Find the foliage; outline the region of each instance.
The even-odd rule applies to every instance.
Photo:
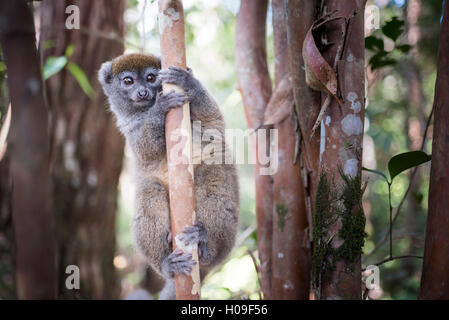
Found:
[[[383,25],[381,29],[382,35],[392,40],[394,44],[394,48],[390,51],[386,51],[384,47],[384,40],[380,37],[375,36],[371,35],[365,38],[365,48],[373,52],[373,54],[369,60],[370,65],[372,70],[395,64],[397,63],[397,59],[393,57],[394,51],[404,54],[408,53],[412,47],[407,44],[398,44],[397,41],[400,35],[403,33],[404,21],[400,20],[395,16]]]
[[[383,172],[376,170],[370,169],[363,167],[363,170],[374,173],[383,177],[387,183],[387,184],[391,185],[395,177],[401,173],[411,168],[418,166],[431,160],[431,156],[421,151],[411,151],[396,155],[391,158],[388,163],[388,168],[390,176],[390,181],[387,177]]]
[[[94,91],[86,75],[82,69],[76,63],[69,61],[74,51],[74,45],[69,45],[66,49],[64,56],[54,57],[56,56],[51,56],[46,59],[43,70],[44,81],[56,74],[65,68],[76,80],[85,94],[92,99],[94,95]]]
[[[432,157],[421,151],[411,151],[405,153],[399,154],[391,158],[388,164],[388,168],[392,182],[397,175],[406,170],[424,163],[430,161]]]

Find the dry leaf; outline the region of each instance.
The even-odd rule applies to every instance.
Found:
[[[294,102],[293,91],[291,80],[289,75],[286,75],[280,82],[273,93],[265,111],[264,118],[264,125],[272,125],[277,124],[281,122],[290,115],[292,111],[294,106]]]
[[[324,91],[334,96],[337,94],[337,88],[338,84],[336,75],[333,69],[322,56],[317,47],[312,32],[315,26],[315,22],[308,31],[303,44],[303,48],[302,52],[305,66],[306,82],[311,88],[317,91]]]

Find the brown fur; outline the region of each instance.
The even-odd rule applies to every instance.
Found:
[[[120,56],[113,60],[112,65],[112,72],[115,76],[126,70],[131,70],[139,72],[143,69],[150,66],[159,69],[161,67],[159,59],[155,56],[151,54],[141,54],[136,53],[132,54],[128,54]]]

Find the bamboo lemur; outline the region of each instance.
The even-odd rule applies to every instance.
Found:
[[[186,254],[178,251],[172,252],[170,230],[166,148],[165,139],[165,115],[170,108],[182,106],[186,101],[190,102],[191,117],[192,121],[201,121],[201,132],[210,129],[216,129],[221,135],[223,152],[226,147],[224,140],[224,119],[215,101],[197,79],[193,76],[191,71],[173,67],[162,71],[159,58],[149,54],[130,54],[120,56],[103,64],[99,72],[99,80],[109,100],[111,110],[116,115],[118,128],[124,135],[134,154],[135,165],[136,207],[132,222],[135,243],[140,252],[145,256],[152,267],[167,279],[172,279],[174,274],[182,273],[189,274],[194,263],[190,254]],[[202,161],[194,168],[195,196],[197,223],[192,227],[185,228],[181,239],[186,243],[198,242],[200,268],[202,277],[214,266],[223,261],[232,248],[236,235],[239,212],[238,184],[236,170],[234,164],[207,164]],[[162,83],[175,84],[183,88],[183,92],[162,92]],[[173,297],[173,291],[166,296]]]

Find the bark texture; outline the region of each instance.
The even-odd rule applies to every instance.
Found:
[[[449,125],[449,99],[448,95],[449,79],[449,4],[446,0],[444,5],[439,44],[438,65],[434,102],[435,114],[432,149],[432,158],[430,178],[429,201],[424,257],[420,293],[419,299],[449,299],[449,259],[449,239],[448,235],[449,225],[449,199],[448,195],[449,185],[448,155],[449,145],[449,133],[447,129]]]
[[[0,2],[1,41],[8,73],[8,85],[12,108],[12,121],[10,137],[11,173],[14,186],[12,197],[13,219],[16,253],[16,278],[17,298],[22,299],[51,299],[56,298],[57,274],[56,266],[53,218],[51,210],[51,182],[49,174],[48,111],[44,97],[43,87],[39,55],[35,45],[35,34],[33,17],[27,3],[23,0],[17,1],[4,1]]]
[[[7,92],[6,77],[6,72],[0,73],[0,111],[1,115],[0,122],[0,299],[16,299],[15,274],[14,239],[12,221],[12,179],[10,169],[10,158],[9,153],[6,153],[7,145],[7,138],[10,126],[11,111],[8,107],[9,99]],[[0,53],[2,62],[4,62],[2,53]]]
[[[247,0],[241,2],[241,6],[237,16],[235,46],[235,58],[237,73],[238,87],[242,96],[248,128],[255,129],[263,124],[265,108],[271,96],[271,84],[267,66],[266,53],[266,21],[268,0]],[[273,207],[272,190],[272,178],[268,175],[261,175],[260,170],[263,166],[260,162],[258,157],[255,157],[256,161],[254,168],[256,195],[256,209],[257,221],[258,249],[260,262],[261,284],[265,299],[271,299],[271,266],[273,221],[272,216]],[[269,137],[267,132],[265,143],[259,142],[252,143],[251,147],[254,155],[258,155],[259,149],[269,151]]]
[[[303,175],[305,198],[308,215],[309,225],[312,226],[312,213],[314,209],[314,204],[315,194],[318,182],[319,170],[319,135],[314,135],[311,140],[308,137],[320,110],[320,94],[310,88],[307,84],[305,79],[304,60],[301,53],[305,37],[317,14],[317,1],[287,0],[284,3],[286,12],[287,34],[290,65],[290,71],[292,80],[296,114],[300,133],[302,137],[300,162],[303,168]],[[311,233],[311,226],[308,231]]]
[[[278,170],[273,177],[273,224],[272,271],[272,299],[308,299],[310,287],[310,247],[308,242],[306,229],[308,224],[304,193],[301,175],[301,168],[299,159],[295,159],[295,147],[299,141],[300,137],[295,129],[295,123],[294,110],[292,109],[288,117],[274,126],[278,131],[278,154],[271,155],[278,158]],[[273,0],[272,4],[275,51],[275,91],[277,90],[282,79],[290,76],[290,64],[287,37],[287,29],[286,18],[283,0]]]
[[[326,245],[334,264],[323,273],[317,292],[321,299],[361,299],[361,266],[360,257],[364,231],[364,218],[361,200],[361,177],[362,147],[365,99],[364,70],[364,14],[365,0],[344,1],[328,0],[325,4],[326,12],[337,11],[336,15],[351,19],[347,28],[341,19],[330,22],[326,25],[326,31],[329,42],[335,44],[325,51],[323,56],[331,66],[336,65],[339,91],[345,107],[340,108],[337,101],[333,99],[321,123],[320,142],[320,185],[324,188],[317,191],[314,223],[318,222],[319,209],[329,206],[331,215],[324,224],[327,235],[328,244],[321,243],[319,247],[315,246],[314,250],[323,250]],[[326,194],[326,184],[330,190]],[[342,32],[345,36],[345,41],[342,40]],[[322,94],[323,104],[326,95]],[[317,251],[313,258],[318,259]],[[326,224],[331,221],[330,225]]]
[[[184,227],[192,225],[195,220],[194,175],[192,157],[192,134],[189,103],[185,103],[182,108],[176,108],[169,111],[166,118],[166,139],[169,182],[170,218],[173,241],[173,250],[177,248],[176,237],[182,233]],[[184,12],[182,2],[177,0],[159,0],[159,20],[161,35],[161,52],[163,69],[173,66],[186,69]],[[179,274],[175,276],[176,300],[200,300],[200,276],[198,254],[198,248],[194,247],[190,251],[194,260],[197,262],[190,275]],[[164,84],[162,89],[166,92],[173,90],[182,92],[183,89],[173,85]],[[181,130],[183,143],[181,148],[177,139],[171,139],[177,130]],[[180,148],[183,159],[179,161],[179,155],[173,152],[173,148]],[[185,250],[188,248],[180,248]]]
[[[112,114],[106,109],[107,103],[97,79],[97,72],[102,62],[109,60],[123,53],[124,45],[117,39],[124,36],[124,23],[123,18],[126,2],[122,0],[108,0],[50,1],[44,0],[41,5],[41,35],[40,40],[44,61],[51,56],[62,56],[69,45],[74,45],[74,53],[68,60],[75,63],[84,71],[94,90],[94,95],[92,100],[84,93],[75,79],[66,68],[47,80],[47,93],[51,110],[51,151],[54,205],[57,228],[60,295],[65,298],[94,299],[110,299],[119,297],[120,288],[113,262],[116,246],[115,229],[119,178],[122,166],[124,140],[116,128]],[[81,281],[80,290],[68,290],[65,286],[65,270],[68,265],[77,265],[80,269]],[[65,21],[68,16],[65,12],[67,5],[77,5],[80,10],[80,29],[65,29]]]

